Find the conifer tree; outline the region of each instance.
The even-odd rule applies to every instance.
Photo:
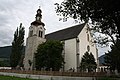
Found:
[[[14,39],[12,43],[12,52],[10,56],[10,64],[12,68],[15,68],[19,63],[21,58],[22,52],[23,54],[24,42],[24,37],[25,31],[23,25],[22,27],[22,23],[20,23],[19,29],[18,26],[14,34]]]
[[[81,66],[80,67],[83,72],[87,70],[89,71],[87,72],[95,71],[95,70],[97,66],[97,64],[96,64],[94,56],[93,57],[92,53],[90,53],[86,52],[83,56],[81,62]]]

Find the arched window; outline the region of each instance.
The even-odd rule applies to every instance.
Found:
[[[88,53],[90,50],[90,46],[88,44],[87,49]]]
[[[39,35],[38,36],[42,38],[43,36],[43,32],[41,31],[39,31]]]

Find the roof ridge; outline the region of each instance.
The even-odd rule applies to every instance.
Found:
[[[84,25],[86,23],[82,23],[82,24],[73,25],[73,26],[62,29],[56,31],[46,34],[47,35],[51,34],[62,31],[68,29],[75,27],[79,25]]]
[[[74,26],[63,29],[50,33],[45,35],[46,39],[59,40],[64,40],[71,39],[77,37],[84,27],[85,25],[85,23],[81,24],[75,25]]]

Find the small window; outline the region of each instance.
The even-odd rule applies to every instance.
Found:
[[[43,33],[42,31],[39,31],[39,37],[42,37]]]
[[[88,44],[87,49],[88,53],[90,50],[90,46]]]
[[[31,32],[30,30],[29,36],[30,38],[33,34],[33,29]]]

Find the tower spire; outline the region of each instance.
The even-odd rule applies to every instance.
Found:
[[[41,14],[42,12],[40,8],[40,5],[39,8],[37,11],[36,17],[36,21],[40,21],[41,23],[42,15]]]
[[[41,21],[42,17],[42,10],[40,9],[40,5],[37,11],[37,13],[35,17],[35,21],[30,24],[33,25],[31,24],[35,25],[41,25],[45,26],[45,24]]]

